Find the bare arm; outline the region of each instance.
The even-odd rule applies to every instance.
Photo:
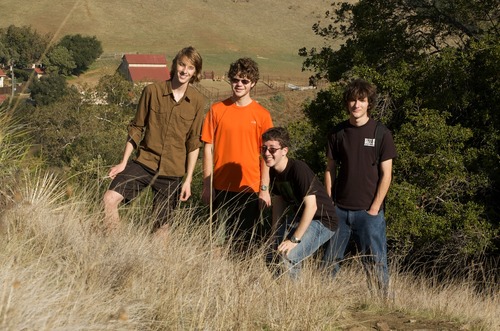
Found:
[[[205,204],[209,204],[213,200],[214,194],[212,185],[213,163],[213,144],[205,143],[203,151],[203,181],[202,200]]]
[[[295,230],[293,236],[299,239],[301,239],[304,234],[311,223],[316,212],[317,208],[316,199],[316,195],[309,195],[303,198],[304,209],[298,226]],[[298,245],[297,243],[293,243],[287,239],[281,243],[278,247],[278,251],[282,253],[288,253]]]
[[[269,190],[270,178],[269,172],[269,168],[265,163],[265,162],[261,157],[261,185],[264,185],[268,187],[268,189],[264,191],[263,190],[259,190],[259,199],[261,208],[267,207],[271,206],[271,199]]]
[[[182,185],[180,197],[180,201],[187,201],[191,195],[191,185],[194,171],[199,154],[199,148],[198,148],[188,153],[187,158],[187,170],[183,185]]]
[[[381,208],[383,202],[386,196],[390,186],[392,178],[392,159],[390,159],[380,163],[379,167],[380,171],[380,178],[374,200],[373,201],[368,212],[369,214],[373,215],[377,215]]]
[[[332,189],[335,181],[336,179],[336,162],[332,159],[328,158],[327,162],[327,166],[325,172],[324,184],[328,195],[331,197],[332,193]]]
[[[126,144],[123,156],[121,162],[111,168],[108,174],[110,178],[114,179],[118,173],[122,172],[125,168],[130,157],[134,149],[133,145],[129,140]]]

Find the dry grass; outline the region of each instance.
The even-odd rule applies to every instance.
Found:
[[[195,215],[195,208],[185,208],[176,216],[176,224],[166,240],[151,237],[140,224],[149,219],[148,208],[138,205],[128,211],[124,231],[106,236],[99,231],[101,218],[100,208],[90,203],[92,199],[76,192],[68,198],[65,184],[50,175],[38,173],[20,181],[17,202],[3,213],[0,243],[0,329],[5,330],[324,330],[349,329],[356,325],[367,325],[367,321],[359,320],[360,312],[367,316],[381,316],[395,311],[420,320],[442,320],[454,322],[447,330],[494,330],[500,326],[500,304],[498,295],[480,296],[466,283],[433,284],[433,279],[419,279],[403,274],[393,274],[392,287],[396,295],[393,302],[385,303],[369,295],[363,273],[357,262],[343,269],[335,280],[326,279],[317,269],[315,261],[307,261],[301,280],[294,282],[285,277],[274,279],[263,262],[263,252],[241,260],[232,258],[225,247],[218,246],[210,240],[208,219]],[[418,328],[418,324],[412,324],[413,329]]]
[[[50,0],[25,0],[21,7],[16,0],[1,0],[0,5],[0,13],[10,13],[3,16],[0,26],[17,25],[30,25],[41,33],[56,33],[56,40],[66,34],[76,34],[95,35],[102,42],[105,53],[110,54],[128,52],[152,52],[166,54],[170,60],[179,49],[187,45],[193,45],[201,51],[205,62],[204,69],[219,71],[227,70],[229,63],[241,56],[250,56],[257,59],[265,72],[276,73],[294,72],[300,75],[302,59],[297,54],[300,47],[322,46],[322,39],[314,35],[311,28],[324,14],[330,7],[330,1],[320,0],[292,0],[282,4],[272,0],[250,0],[246,1],[222,0],[185,0],[181,2],[160,0],[139,1],[135,0],[106,0],[63,0],[56,3]]]

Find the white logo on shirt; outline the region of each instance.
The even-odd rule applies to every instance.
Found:
[[[374,147],[375,145],[375,138],[365,138],[364,142],[364,146],[370,147]]]

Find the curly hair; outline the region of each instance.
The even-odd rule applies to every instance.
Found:
[[[249,58],[241,58],[231,64],[228,73],[228,78],[231,79],[238,75],[242,78],[246,78],[255,83],[259,80],[259,70],[258,65],[253,59]]]

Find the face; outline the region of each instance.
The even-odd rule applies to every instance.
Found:
[[[190,82],[191,78],[196,74],[196,69],[194,65],[187,57],[183,57],[177,61],[177,77],[180,83],[183,84]]]
[[[231,79],[231,84],[233,93],[236,97],[241,98],[249,94],[255,83],[251,82],[248,78],[244,77],[240,77],[240,75],[237,75]]]
[[[261,149],[261,154],[265,162],[268,167],[274,168],[279,171],[284,169],[286,165],[286,155],[288,151],[288,147],[282,147],[278,141],[271,140],[264,142],[264,143]]]
[[[360,119],[367,118],[368,116],[368,108],[369,104],[368,99],[367,97],[363,98],[359,98],[355,100],[349,100],[348,103],[348,108],[350,116],[355,118],[356,119]]]

